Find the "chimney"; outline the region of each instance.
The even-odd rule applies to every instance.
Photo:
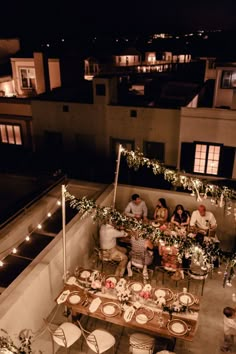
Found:
[[[37,94],[41,94],[42,93],[51,91],[50,84],[49,68],[48,63],[48,58],[46,54],[41,52],[34,52],[35,76],[36,74],[36,86]]]

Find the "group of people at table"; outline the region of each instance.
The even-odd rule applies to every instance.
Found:
[[[150,239],[139,237],[139,230],[129,230],[119,229],[111,223],[108,223],[101,225],[99,233],[100,248],[106,253],[106,258],[113,260],[119,260],[119,263],[116,269],[115,276],[123,277],[127,268],[129,278],[132,276],[131,261],[127,254],[127,248],[118,245],[117,239],[129,236],[131,249],[131,253],[144,252],[145,256],[145,259],[140,259],[140,265],[143,265],[143,273],[144,277],[148,278],[147,267],[153,263],[154,257],[154,245]],[[170,223],[168,222],[169,218],[169,212],[165,198],[160,198],[155,208],[152,223],[153,223],[159,226],[166,225],[183,229],[193,230],[201,243],[205,236],[214,235],[217,227],[216,220],[212,212],[206,210],[206,207],[202,204],[198,206],[197,210],[194,210],[191,215],[181,204],[176,205],[175,209],[170,218]],[[133,194],[130,201],[124,211],[124,215],[141,220],[145,223],[151,222],[148,219],[148,209],[144,200],[137,194]]]

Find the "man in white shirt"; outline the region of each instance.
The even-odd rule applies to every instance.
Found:
[[[199,205],[198,209],[192,212],[191,218],[190,221],[190,227],[195,227],[197,228],[197,232],[203,234],[204,236],[215,230],[217,226],[216,220],[212,212],[208,211],[206,211],[206,207],[203,205]]]
[[[230,352],[232,345],[233,347],[234,340],[234,336],[236,336],[236,310],[233,308],[229,307],[225,307],[223,311],[224,317],[224,343],[220,350],[223,352]]]
[[[133,194],[131,198],[131,200],[126,207],[124,212],[126,216],[134,217],[139,220],[142,219],[145,221],[149,220],[147,218],[148,210],[145,201],[142,200],[138,194]]]
[[[106,252],[106,256],[108,256],[110,260],[120,261],[115,273],[116,276],[123,277],[124,274],[126,269],[126,266],[128,262],[128,258],[126,254],[127,252],[126,248],[118,246],[116,240],[120,237],[125,237],[129,235],[123,230],[118,230],[112,225],[108,223],[106,224],[101,225],[99,234],[100,240],[100,248]]]

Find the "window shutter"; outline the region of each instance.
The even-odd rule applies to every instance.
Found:
[[[235,149],[234,147],[222,146],[221,151],[219,167],[218,176],[227,178],[231,178],[232,176],[234,162],[235,154]]]
[[[180,165],[180,169],[188,173],[192,173],[193,172],[194,158],[195,149],[195,145],[196,144],[192,143],[183,142],[181,145],[181,152]]]

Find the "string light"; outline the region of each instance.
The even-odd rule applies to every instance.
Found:
[[[3,255],[4,253],[4,259],[3,257],[1,261],[0,259],[0,267],[3,267],[4,263],[3,261],[6,257],[5,253],[6,254],[8,252],[14,254],[18,253],[17,252],[17,248],[23,241],[20,241],[20,243],[19,240],[17,242],[6,249],[0,252],[0,256],[1,254]],[[30,241],[31,237],[30,237],[36,229],[42,229],[42,224],[47,218],[52,216],[52,214],[53,213],[49,212],[47,213],[47,217],[44,218],[41,223],[38,223],[37,227],[31,231],[31,232],[29,235],[25,236],[24,241],[28,242]],[[61,202],[57,200],[56,205],[61,205]],[[54,208],[55,207],[52,207],[52,211]]]

